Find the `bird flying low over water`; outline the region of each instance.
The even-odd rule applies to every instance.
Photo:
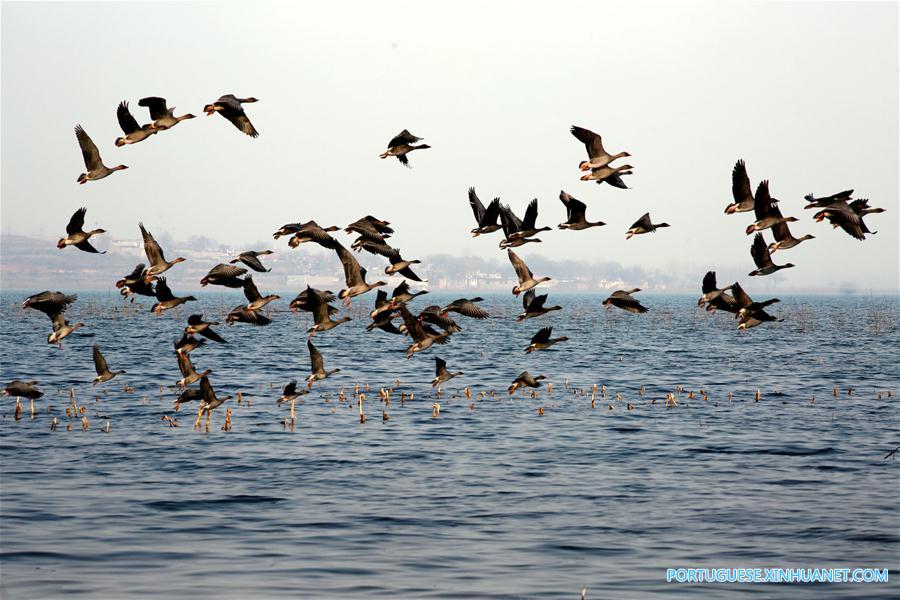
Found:
[[[202,339],[198,339],[184,332],[180,340],[173,342],[176,353],[189,353],[205,344],[206,340]]]
[[[120,289],[120,294],[126,298],[130,295],[142,295],[152,297],[156,295],[153,285],[145,280],[146,273],[145,264],[139,263],[132,272],[116,282],[115,286]],[[131,301],[134,302],[133,296]]]
[[[543,277],[535,279],[532,272],[527,266],[522,259],[511,250],[508,250],[508,257],[517,275],[519,282],[512,290],[512,293],[517,296],[521,293],[529,290],[535,287],[539,284],[551,280],[551,277]]]
[[[593,222],[588,222],[585,215],[587,206],[564,191],[561,191],[559,197],[566,208],[567,212],[567,221],[558,225],[558,229],[581,230],[593,227],[606,225],[603,221]]]
[[[67,236],[59,240],[57,247],[62,249],[69,245],[73,245],[80,250],[90,253],[98,253],[97,249],[91,245],[89,240],[92,236],[107,232],[103,229],[97,229],[87,232],[83,231],[86,208],[79,208],[72,216],[66,228]],[[105,254],[106,252],[98,252]]]
[[[166,99],[159,97],[146,97],[139,100],[139,106],[146,107],[149,109],[151,119],[153,119],[152,125],[158,132],[172,128],[180,122],[184,120],[195,118],[195,115],[189,113],[175,118],[173,112],[175,107],[167,108]]]
[[[615,291],[606,299],[601,303],[605,308],[609,309],[614,306],[635,314],[646,313],[649,309],[640,304],[638,300],[632,297],[632,294],[641,291],[638,287],[630,290],[619,290]]]
[[[716,275],[715,271],[708,271],[704,277],[702,283],[702,295],[698,301],[698,306],[702,307],[707,304],[706,311],[712,311],[719,309],[729,312],[736,313],[739,308],[734,298],[730,295],[726,293],[732,287],[717,288]]]
[[[450,312],[456,312],[464,316],[476,319],[485,319],[489,317],[488,313],[475,304],[484,300],[480,297],[476,297],[471,299],[463,298],[457,299],[442,308],[442,315],[446,316]]]
[[[179,369],[183,377],[175,384],[184,388],[196,382],[212,373],[212,369],[207,369],[201,373],[197,373],[187,352],[176,352]]]
[[[228,342],[211,328],[212,325],[218,325],[218,322],[204,322],[202,314],[194,314],[189,316],[188,321],[188,325],[183,332],[187,335],[192,335],[196,334],[201,335],[213,341],[220,343],[226,343]]]
[[[383,290],[378,290],[376,295],[375,306],[375,310],[369,314],[373,320],[366,328],[367,331],[371,331],[377,328],[392,334],[402,335],[403,333],[392,322],[396,315],[394,307],[386,306],[390,303],[387,299],[387,292]]]
[[[243,291],[248,301],[247,309],[254,311],[259,310],[275,300],[280,299],[280,296],[273,294],[262,296],[254,283],[251,275],[247,275],[242,282]]]
[[[35,380],[27,381],[14,380],[5,385],[0,391],[0,395],[7,395],[11,397],[22,398],[33,400],[41,397],[45,394],[35,387],[39,383]]]
[[[308,338],[308,346],[311,364],[311,375],[306,378],[308,388],[311,388],[315,382],[326,378],[340,371],[340,368],[325,371],[324,362],[322,355]]]
[[[500,215],[504,238],[499,244],[500,249],[520,246],[530,242],[541,242],[541,240],[536,238],[527,238],[519,233],[526,229],[524,222],[517,217],[508,205],[500,205]],[[536,201],[533,201],[534,207],[533,216],[536,220],[537,212],[537,208]],[[532,221],[531,225],[533,229],[534,224]]]
[[[200,380],[200,389],[202,393],[202,399],[200,404],[201,412],[205,412],[209,416],[212,410],[220,406],[226,401],[232,397],[230,396],[217,397],[207,377],[203,375]]]
[[[379,156],[383,159],[394,155],[403,165],[409,167],[408,159],[406,155],[410,152],[421,149],[429,149],[429,145],[423,144],[416,146],[415,143],[424,139],[412,135],[408,130],[404,129],[388,143],[387,151]]]
[[[564,336],[557,338],[551,338],[552,332],[552,327],[545,327],[540,330],[533,336],[529,345],[525,350],[526,353],[531,353],[540,350],[548,350],[552,345],[566,341],[570,338]]]
[[[106,177],[116,171],[127,169],[127,165],[119,165],[115,167],[109,168],[104,165],[100,156],[99,151],[94,143],[85,131],[80,125],[76,125],[75,130],[76,136],[81,149],[86,170],[86,172],[79,175],[77,182],[83,184],[89,181],[95,181]]]
[[[439,333],[423,325],[419,319],[411,314],[405,305],[399,305],[398,310],[403,320],[406,331],[415,342],[406,349],[406,355],[409,360],[416,353],[427,349],[434,344],[445,344],[448,340],[449,332]]]
[[[306,289],[298,294],[290,303],[289,307],[292,312],[302,311],[313,312],[318,304],[322,302],[329,304],[337,298],[332,291],[326,290],[318,290],[307,285]],[[329,315],[336,314],[338,309],[330,305],[328,310]]]
[[[751,247],[751,255],[757,267],[757,269],[749,273],[749,276],[761,276],[771,274],[779,270],[796,266],[791,263],[787,263],[784,265],[776,265],[772,262],[769,250],[764,240],[762,233],[757,233]]]
[[[738,309],[736,316],[739,321],[738,330],[745,330],[759,325],[768,321],[780,321],[783,319],[777,319],[764,311],[763,309],[768,306],[781,301],[777,298],[768,300],[761,302],[754,302],[750,296],[743,290],[739,283],[734,283],[731,287]]]
[[[829,197],[815,199],[811,194],[805,197],[809,204],[804,208],[823,208],[814,215],[815,222],[820,222],[827,218],[834,228],[840,228],[853,237],[861,241],[865,239],[865,234],[873,234],[878,233],[869,230],[863,220],[864,215],[885,212],[884,208],[870,208],[867,199],[857,199],[847,203],[854,190],[848,190]]]
[[[312,313],[314,321],[314,326],[307,330],[309,339],[317,333],[331,330],[343,323],[348,322],[352,320],[349,316],[345,316],[337,320],[332,320],[331,315],[338,310],[329,303],[334,300],[334,296],[330,295],[331,300],[326,299],[330,296],[324,295],[316,290],[308,287],[303,309]]]
[[[258,272],[267,272],[271,271],[271,268],[267,269],[263,266],[259,259],[260,256],[269,255],[273,254],[274,252],[270,250],[266,250],[262,251],[247,251],[242,253],[235,258],[229,261],[230,264],[235,264],[242,261],[245,265]]]
[[[116,139],[114,144],[118,147],[143,141],[158,132],[154,125],[148,124],[140,126],[129,110],[127,101],[123,101],[118,105],[117,112],[117,117],[120,127],[125,135]]]
[[[432,388],[438,386],[457,376],[463,375],[463,372],[451,372],[447,369],[446,362],[442,359],[438,357],[435,357],[435,364],[436,368],[435,372],[435,376],[431,383],[432,383]]]
[[[59,343],[71,333],[85,325],[80,322],[70,325],[63,315],[66,309],[77,299],[77,295],[66,295],[60,292],[45,291],[27,298],[23,303],[23,308],[32,308],[45,313],[51,320],[53,330],[48,337],[48,343]]]
[[[273,234],[274,239],[278,239],[283,236],[291,236],[288,241],[289,248],[297,248],[300,244],[308,242],[314,242],[327,249],[334,249],[338,243],[328,232],[338,231],[340,228],[336,226],[332,226],[323,228],[317,224],[313,219],[305,223],[291,223],[283,225],[280,229]]]
[[[530,238],[536,236],[539,232],[548,231],[552,229],[546,226],[538,228],[536,224],[538,213],[538,201],[536,197],[529,204],[526,210],[524,218],[518,225],[518,230],[509,234],[508,240],[513,240],[521,238]]]
[[[518,375],[508,389],[509,395],[513,395],[518,389],[526,387],[537,388],[543,385],[539,382],[547,378],[542,375],[532,377],[528,371],[524,371]]]
[[[226,324],[231,325],[237,322],[246,323],[258,326],[265,326],[271,324],[271,319],[262,314],[257,310],[251,310],[245,305],[239,305],[230,311],[226,316]]]
[[[204,112],[209,116],[213,114],[218,113],[229,121],[238,129],[242,132],[253,138],[257,138],[259,134],[245,113],[242,104],[247,103],[254,103],[258,101],[255,97],[243,98],[239,98],[231,94],[222,95],[215,103],[207,104],[204,108]]]
[[[632,225],[626,233],[626,240],[636,235],[655,232],[659,228],[669,227],[671,226],[667,223],[652,224],[649,213],[646,213]]]
[[[500,216],[500,198],[498,197],[493,199],[486,209],[476,194],[474,187],[470,187],[468,191],[469,202],[475,217],[477,227],[471,230],[473,237],[494,232],[500,229],[501,225],[497,222]]]
[[[338,297],[344,300],[345,305],[350,305],[351,298],[365,293],[377,287],[386,285],[385,281],[379,281],[369,285],[365,280],[366,276],[366,269],[362,268],[351,252],[347,250],[344,246],[336,242],[335,250],[340,258],[344,270],[345,278],[346,288],[339,291]]]
[[[182,297],[175,297],[168,285],[165,278],[161,277],[157,279],[156,288],[156,294],[157,302],[151,308],[151,312],[156,312],[158,316],[164,312],[189,301],[196,301],[196,298],[192,296]]]
[[[281,404],[285,402],[292,402],[302,395],[310,393],[306,390],[302,389],[298,391],[296,388],[297,384],[297,380],[293,380],[283,387],[282,394],[278,399],[276,403]]]
[[[101,352],[98,344],[93,344],[93,360],[97,376],[93,379],[92,386],[108,381],[114,378],[116,376],[127,372],[123,370],[113,371],[109,369],[106,361]]]
[[[150,265],[145,275],[145,280],[148,284],[153,276],[157,276],[171,268],[175,265],[186,260],[181,257],[176,258],[171,261],[166,261],[162,250],[150,232],[146,230],[142,223],[138,223],[142,235],[144,251]]]
[[[583,161],[579,164],[579,169],[583,171],[603,168],[613,161],[619,158],[632,156],[627,152],[621,152],[612,156],[604,149],[601,136],[587,129],[573,125],[570,129],[571,134],[584,144],[586,148],[589,160]]]
[[[523,298],[523,312],[516,318],[517,322],[521,322],[527,319],[544,315],[550,312],[563,309],[561,306],[546,307],[545,303],[549,294],[536,295],[533,289],[526,292]]]

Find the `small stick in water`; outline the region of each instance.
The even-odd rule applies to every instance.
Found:
[[[22,410],[20,402],[20,400],[17,396],[16,402],[15,413],[15,420],[18,420],[17,421],[21,419],[21,414]]]
[[[57,428],[57,417],[54,416],[52,419],[51,426],[51,431],[55,431]]]
[[[760,401],[761,395],[761,393],[759,387],[756,391],[755,397],[755,401],[758,402]]]

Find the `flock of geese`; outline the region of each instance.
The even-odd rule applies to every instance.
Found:
[[[311,371],[306,380],[308,389],[341,369],[326,369],[323,357],[311,340],[351,320],[348,316],[337,318],[337,299],[348,307],[352,299],[387,284],[383,281],[372,281],[353,253],[367,252],[387,259],[384,273],[424,283],[412,268],[421,261],[405,259],[388,241],[394,233],[388,222],[368,214],[343,228],[343,232],[355,237],[348,248],[332,235],[342,229],[337,226],[322,227],[314,220],[285,224],[272,234],[275,240],[286,237],[290,249],[311,242],[334,252],[342,266],[346,286],[337,293],[308,286],[290,302],[290,310],[310,312],[314,324],[307,332]],[[390,292],[378,289],[367,331],[377,329],[392,335],[409,336],[406,358],[446,342],[462,329],[450,313],[479,321],[490,315],[477,305],[483,298],[460,298],[444,306],[431,305],[414,312],[409,303],[428,291],[412,292],[406,280]],[[477,225],[470,232],[475,237],[502,231],[499,249],[505,250],[518,280],[511,293],[523,297],[523,312],[516,317],[518,323],[563,309],[547,305],[548,294],[536,294],[535,287],[551,280],[549,276],[536,277],[513,248],[541,241],[537,236],[552,227],[538,227],[538,199],[530,200],[522,219],[496,197],[486,207],[471,187],[467,196]],[[739,160],[732,171],[733,202],[726,207],[725,214],[753,212],[756,220],[746,228],[747,235],[755,233],[750,255],[757,267],[749,276],[765,276],[795,265],[775,265],[771,256],[813,238],[812,234],[794,238],[787,225],[799,219],[782,215],[777,200],[770,196],[768,181],[761,181],[753,195],[744,160]],[[181,378],[176,384],[184,390],[175,401],[176,408],[185,402],[199,401],[197,425],[204,413],[207,418],[231,396],[217,396],[209,380],[210,370],[196,371],[189,354],[207,342],[228,343],[212,326],[220,325],[198,312],[189,316],[181,339],[173,343]],[[280,296],[260,293],[248,269],[262,273],[270,271],[261,261],[272,250],[249,250],[216,265],[200,280],[201,286],[215,285],[242,290],[247,301],[231,309],[224,322],[266,326],[272,321],[261,311]],[[197,298],[175,295],[163,275],[185,258],[167,260],[163,250],[143,223],[139,223],[146,260],[114,284],[124,297],[146,296],[156,298],[151,310],[158,315]],[[764,309],[780,300],[754,301],[737,282],[718,289],[714,270],[704,276],[699,306],[735,313],[739,331],[777,320]],[[622,178],[634,173],[631,165],[612,166],[614,161],[631,156],[627,151],[608,154],[598,133],[573,125],[570,133],[586,147],[587,159],[580,162],[581,180],[628,190]],[[818,208],[813,219],[828,222],[860,240],[870,233],[862,217],[884,210],[869,207],[866,199],[852,199],[853,190],[825,197],[806,196],[807,208]],[[195,116],[189,113],[176,117],[164,98],[146,97],[137,103],[149,110],[151,122],[140,126],[124,100],[116,111],[123,136],[114,140],[117,147],[143,142]],[[68,323],[64,312],[77,300],[75,295],[47,291],[25,298],[22,307],[44,312],[53,326],[47,342],[57,344],[85,323]],[[241,105],[258,101],[227,94],[203,108],[206,115],[219,114],[252,139],[259,135]],[[79,124],[75,130],[87,170],[76,179],[79,184],[100,180],[128,166],[107,167],[87,132]],[[57,248],[72,246],[87,253],[99,253],[89,240],[106,230],[84,231],[86,208],[79,208],[72,216]],[[563,190],[558,197],[566,209],[566,219],[557,229],[577,231],[606,225],[601,221],[587,221],[587,206]],[[406,129],[391,139],[381,158],[394,157],[409,168],[408,153],[430,148]],[[607,309],[615,307],[637,315],[650,310],[633,296],[641,289],[616,290],[601,303]],[[553,327],[542,327],[532,338],[524,352],[545,351],[569,338],[553,336]],[[92,385],[107,382],[126,371],[110,369],[96,343],[92,353],[97,375]],[[626,230],[626,239],[670,227],[668,223],[653,223],[647,212]],[[16,380],[4,387],[7,394],[34,400],[42,395],[35,383]],[[510,396],[521,388],[538,388],[546,376],[521,372],[508,389]],[[435,356],[435,388],[464,373],[449,371],[444,360]],[[296,398],[308,392],[292,381],[285,386],[278,403],[290,402],[292,417]],[[767,245],[762,233],[769,229],[776,240]]]

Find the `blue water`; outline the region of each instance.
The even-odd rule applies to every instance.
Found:
[[[220,395],[244,393],[214,412],[210,432],[192,430],[196,404],[173,414],[171,386],[181,377],[171,347],[192,311],[220,319],[241,300],[240,294],[197,294],[199,301],[159,318],[148,313],[149,299],[126,317],[115,293],[82,293],[67,318],[88,324],[57,348],[46,343],[50,320],[18,305],[31,291],[0,294],[2,380],[38,379],[44,393],[35,418],[14,419],[12,399],[0,403],[0,596],[7,598],[87,597],[578,598],[583,585],[589,599],[651,597],[896,598],[900,589],[900,461],[883,458],[900,443],[897,297],[784,297],[773,311],[787,320],[739,334],[730,315],[709,316],[696,308],[696,297],[639,294],[651,311],[643,316],[602,309],[599,295],[550,294],[565,310],[521,324],[513,322],[521,304],[509,294],[486,296],[487,322],[457,318],[464,329],[447,345],[404,359],[408,338],[364,330],[374,294],[354,299],[350,323],[314,337],[328,368],[342,368],[298,404],[295,430],[284,427],[288,407],[275,405],[282,385],[309,373],[305,331],[312,320],[285,311],[290,292],[270,310],[271,327],[219,326],[228,345],[209,344],[191,353],[196,369],[213,368],[210,380]],[[874,567],[891,569],[889,584],[758,585],[665,583],[665,568],[678,567]],[[439,416],[432,416],[434,355],[465,373],[446,386]],[[522,369],[547,376],[554,390],[508,397],[505,388]],[[92,390],[91,345],[99,342],[111,367],[128,373]],[[532,355],[523,353],[533,332],[548,324],[571,341]],[[71,387],[87,412],[89,429],[65,413]],[[369,418],[361,425],[352,393],[355,384],[371,386],[363,406]],[[377,390],[400,379],[389,405],[381,404]],[[460,296],[432,293],[412,305],[439,303]],[[592,385],[606,385],[606,398],[590,402]],[[221,432],[226,406],[233,410],[233,430]],[[160,420],[165,413],[180,420],[177,429]],[[676,393],[678,407],[664,407],[669,392]],[[401,404],[400,393],[416,396]]]

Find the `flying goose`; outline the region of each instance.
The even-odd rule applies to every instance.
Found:
[[[594,222],[588,222],[585,217],[586,205],[568,194],[564,191],[560,191],[559,198],[567,209],[567,221],[558,225],[558,229],[583,230],[591,227],[602,226],[606,224],[602,221]]]
[[[113,371],[109,370],[107,363],[100,350],[99,345],[95,343],[93,346],[93,360],[97,376],[93,379],[92,386],[108,381],[114,378],[116,376],[127,372],[123,370]]]
[[[249,303],[246,308],[251,311],[257,311],[264,307],[271,302],[281,298],[277,294],[271,294],[263,297],[258,290],[253,280],[251,275],[247,275],[242,282],[243,291]]]
[[[197,373],[187,352],[176,352],[179,369],[183,376],[176,384],[180,387],[184,388],[210,374],[213,370],[207,369],[201,373]]]
[[[745,164],[742,158],[736,162],[732,172],[732,193],[734,202],[728,205],[725,210],[725,214],[731,214],[741,212],[748,212],[754,210],[755,202]]]
[[[72,332],[85,325],[80,322],[70,326],[63,315],[67,308],[77,299],[77,295],[66,295],[60,292],[45,291],[27,298],[23,302],[23,308],[32,308],[43,312],[50,318],[53,330],[48,337],[48,343],[59,343]]]
[[[281,397],[277,401],[278,405],[287,402],[294,402],[299,396],[308,394],[308,390],[303,390],[297,391],[296,387],[297,383],[297,380],[293,380],[284,386]]]
[[[607,166],[599,168],[591,169],[591,172],[584,175],[580,178],[583,181],[595,181],[599,184],[605,180],[615,175],[620,175],[631,174],[631,170],[635,167],[626,164],[618,167]]]
[[[157,301],[151,308],[151,312],[156,312],[159,317],[164,311],[169,310],[189,301],[196,301],[196,298],[192,296],[182,297],[175,297],[166,282],[166,278],[160,276],[157,281],[155,289]]]
[[[649,309],[640,304],[638,300],[632,297],[632,294],[641,291],[638,287],[630,290],[619,290],[615,291],[606,299],[601,303],[607,310],[614,306],[632,313],[638,314],[647,312]]]
[[[850,189],[825,197],[817,198],[812,194],[807,194],[804,198],[808,203],[803,209],[820,208],[827,208],[842,205],[846,205],[851,199],[854,190]]]
[[[211,411],[220,406],[231,397],[230,395],[219,398],[216,395],[207,377],[203,376],[200,380],[200,388],[202,395],[202,399],[200,403],[201,414],[206,412],[208,420],[211,414]]]
[[[869,208],[867,199],[858,199],[850,203],[836,204],[817,212],[813,217],[817,223],[827,218],[834,228],[840,227],[847,233],[856,239],[865,240],[865,234],[874,234],[878,232],[870,231],[862,219],[865,214],[885,212],[880,208]]]
[[[188,325],[184,331],[185,334],[190,335],[198,334],[218,343],[226,343],[228,342],[217,333],[211,329],[211,325],[218,325],[218,322],[204,322],[202,314],[193,314],[188,317]]]
[[[312,343],[309,338],[307,342],[309,351],[311,364],[311,375],[307,377],[307,387],[311,388],[315,382],[326,378],[335,373],[340,372],[339,368],[326,371],[324,367],[324,362],[321,354]]]
[[[367,215],[350,224],[344,229],[347,234],[351,234],[356,233],[372,242],[380,243],[384,243],[385,239],[391,236],[394,232],[389,222],[382,220],[370,215]]]
[[[462,372],[451,372],[447,369],[446,362],[442,359],[438,357],[435,357],[435,365],[436,367],[435,376],[432,382],[432,387],[438,386],[448,381],[454,377],[465,374]]]
[[[508,257],[517,275],[519,282],[511,291],[516,296],[533,288],[543,282],[550,281],[551,277],[543,277],[535,279],[531,271],[522,260],[512,250],[508,250]]]
[[[399,285],[395,287],[392,293],[391,298],[380,305],[376,304],[376,309],[370,313],[370,317],[374,319],[381,313],[392,311],[396,309],[402,304],[404,305],[421,295],[427,294],[428,290],[421,290],[415,293],[411,293],[408,282],[402,281]]]
[[[764,180],[758,185],[754,203],[754,210],[757,221],[746,228],[746,234],[749,235],[755,231],[760,231],[764,229],[770,228],[780,223],[798,221],[795,217],[783,218],[778,210],[777,217],[773,210],[774,206],[778,201],[770,196],[768,180]]]
[[[129,110],[127,101],[123,101],[118,105],[117,112],[117,117],[120,127],[125,135],[116,139],[115,144],[117,147],[140,142],[159,132],[152,124],[147,124],[140,126]]]
[[[784,265],[776,265],[772,262],[769,250],[761,233],[757,233],[751,247],[751,255],[757,267],[757,269],[749,273],[749,276],[761,276],[771,274],[781,269],[795,267],[791,262]]]
[[[398,273],[404,277],[413,281],[424,282],[411,268],[412,264],[420,264],[421,260],[404,260],[400,254],[400,249],[392,247],[386,243],[376,243],[362,238],[354,245],[357,250],[365,250],[373,254],[384,256],[390,261],[391,265],[385,268],[385,274],[391,274]]]
[[[423,326],[420,320],[412,315],[408,310],[405,305],[399,305],[398,310],[402,318],[407,332],[414,341],[406,350],[406,357],[409,359],[416,353],[427,349],[434,344],[445,344],[449,335],[449,332],[440,333],[434,332]]]
[[[483,301],[482,297],[476,297],[471,299],[461,298],[455,300],[442,308],[442,314],[445,315],[450,312],[456,312],[464,316],[477,319],[485,319],[489,317],[488,313],[474,303]]]
[[[145,280],[148,284],[153,276],[157,276],[171,268],[175,265],[187,259],[180,257],[176,258],[171,261],[166,261],[162,249],[149,232],[145,228],[142,223],[138,223],[142,234],[144,251],[150,265],[145,275]]]
[[[469,202],[474,214],[477,227],[471,230],[473,237],[494,232],[500,229],[501,225],[498,222],[500,214],[500,201],[499,197],[492,200],[486,209],[477,196],[474,187],[470,187],[468,191]]]
[[[35,387],[39,383],[34,380],[26,382],[18,380],[14,380],[4,386],[0,391],[0,395],[6,395],[17,398],[24,398],[32,400],[37,399],[45,395]]]
[[[97,229],[87,232],[83,231],[86,208],[79,208],[72,216],[66,228],[67,236],[58,241],[57,248],[62,249],[70,244],[83,251],[91,253],[98,253],[98,250],[92,246],[89,240],[94,235],[105,233],[105,229]],[[99,253],[106,253],[105,251]]]
[[[173,402],[176,411],[178,411],[182,403],[190,402],[196,400],[201,400],[203,397],[203,392],[198,388],[185,388]]]
[[[387,284],[383,281],[378,281],[372,284],[368,284],[365,280],[366,276],[366,269],[362,268],[358,262],[351,253],[342,245],[336,242],[336,251],[341,261],[343,267],[345,278],[346,288],[339,291],[338,297],[344,300],[345,305],[350,305],[351,298],[365,293],[377,287]]]
[[[792,235],[786,222],[783,221],[776,224],[771,228],[776,241],[768,245],[769,254],[773,254],[780,249],[790,249],[807,240],[814,239],[814,236],[807,234],[800,238],[796,238]],[[772,205],[770,210],[773,217],[782,218],[780,210],[776,205]]]
[[[237,257],[229,261],[230,264],[235,264],[242,261],[245,265],[258,272],[268,272],[272,269],[266,269],[259,260],[259,256],[270,255],[274,253],[272,250],[266,250],[262,251],[249,251],[243,252]]]
[[[548,294],[536,295],[533,289],[526,292],[523,298],[523,312],[516,318],[517,322],[521,322],[527,319],[541,316],[550,312],[563,309],[561,306],[544,307]]]
[[[636,235],[655,232],[658,228],[669,227],[671,226],[667,223],[652,224],[649,213],[646,213],[632,225],[626,233],[626,240]]]
[[[98,150],[96,146],[88,135],[80,125],[76,125],[75,130],[76,136],[80,146],[85,164],[86,172],[79,175],[77,182],[83,184],[89,181],[95,181],[106,177],[116,171],[127,169],[127,165],[119,165],[115,167],[109,168],[103,164]]]
[[[409,167],[408,159],[406,155],[414,150],[431,148],[429,145],[423,144],[417,146],[413,144],[423,139],[413,135],[405,129],[389,141],[387,151],[381,154],[380,158],[384,159],[390,156],[396,156],[403,165]]]
[[[536,221],[538,214],[538,201],[536,197],[529,204],[526,210],[525,215],[519,226],[517,231],[513,232],[509,235],[509,239],[530,238],[543,231],[551,231],[550,227],[537,228]]]
[[[619,158],[632,156],[629,153],[624,151],[614,155],[609,155],[603,147],[601,136],[589,130],[573,125],[570,130],[573,136],[575,137],[585,145],[589,159],[588,161],[582,161],[579,165],[579,169],[583,171],[591,169],[598,169],[606,166],[613,161]]]
[[[249,310],[246,305],[239,305],[231,310],[226,316],[226,325],[232,325],[237,322],[246,323],[258,326],[265,326],[271,324],[271,319],[262,314],[257,310]]]
[[[115,286],[120,289],[120,294],[126,298],[130,295],[142,295],[151,297],[155,297],[155,291],[151,283],[147,283],[145,279],[146,271],[144,263],[139,263],[132,272],[116,282]],[[131,302],[134,302],[134,298],[132,298]]]
[[[247,272],[247,269],[226,264],[220,263],[211,269],[200,281],[201,286],[212,285],[218,285],[231,288],[240,288],[244,286],[244,281],[239,277]]]
[[[538,239],[527,239],[521,236],[514,235],[522,230],[523,222],[516,216],[508,205],[500,205],[500,215],[502,227],[504,234],[504,239],[500,241],[499,246],[501,249],[520,246],[530,242],[542,242]]]
[[[754,312],[745,314],[739,316],[738,330],[743,331],[758,326],[765,322],[780,322],[784,319],[776,318],[762,310],[759,310]]]
[[[739,283],[735,283],[730,286],[735,300],[738,307],[736,318],[744,318],[752,315],[756,313],[761,313],[766,316],[763,310],[767,306],[781,301],[777,298],[771,299],[761,302],[755,302],[742,288]],[[762,320],[775,320],[770,317]]]
[[[626,185],[622,179],[621,175],[628,175],[632,174],[632,171],[623,171],[618,173],[617,173],[610,176],[603,181],[613,187],[621,189],[631,189]]]
[[[526,387],[537,388],[541,386],[540,380],[546,379],[546,376],[541,375],[534,377],[530,375],[528,371],[524,371],[518,375],[508,389],[509,395],[513,395],[518,389]]]
[[[209,116],[217,112],[232,123],[238,129],[252,138],[256,138],[259,134],[246,115],[242,106],[243,103],[253,103],[259,101],[255,98],[238,98],[232,94],[227,94],[222,96],[214,103],[205,105],[204,112]]]
[[[568,341],[568,337],[551,338],[552,332],[552,326],[543,328],[540,330],[533,336],[529,345],[525,350],[526,353],[531,353],[540,350],[547,350],[553,345],[561,342]]]
[[[173,127],[183,120],[195,118],[195,115],[189,113],[175,118],[173,113],[175,107],[168,108],[165,99],[160,97],[146,97],[139,100],[139,106],[146,107],[149,109],[151,119],[153,119],[152,126],[158,131],[166,130]]]
[[[698,306],[701,307],[708,303],[707,310],[721,309],[730,312],[737,312],[738,308],[733,297],[725,293],[731,286],[721,289],[717,288],[716,277],[715,271],[708,271],[705,275],[702,282],[702,295],[698,301]]]
[[[430,305],[422,309],[418,315],[418,320],[421,322],[428,332],[428,323],[438,326],[445,331],[450,334],[456,333],[462,331],[462,327],[446,314],[441,307],[437,305]]]
[[[335,321],[331,319],[332,309],[335,309],[329,303],[325,301],[325,297],[312,291],[308,295],[306,305],[308,310],[313,313],[314,326],[307,330],[309,339],[317,333],[330,330],[341,324],[353,320],[349,317],[345,316]]]
[[[290,235],[288,242],[289,247],[296,248],[302,243],[313,242],[327,249],[334,249],[338,242],[328,233],[337,231],[341,228],[334,226],[323,228],[317,224],[313,219],[305,223],[295,223],[283,225],[280,229],[273,234],[274,239],[278,239],[283,236]]]

